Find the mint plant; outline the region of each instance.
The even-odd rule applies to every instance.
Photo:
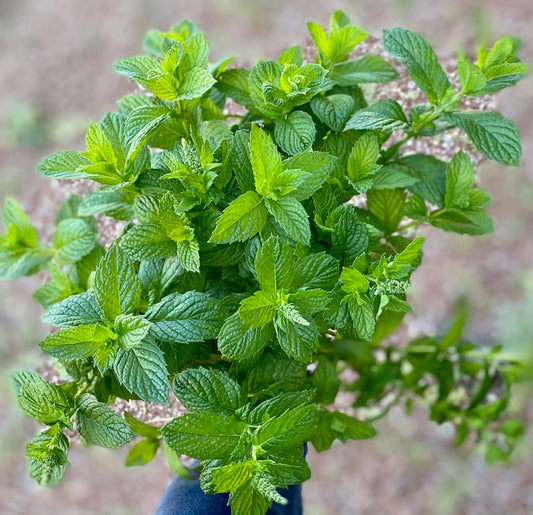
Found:
[[[524,367],[493,349],[478,348],[460,337],[465,318],[461,310],[447,335],[399,344],[388,338],[411,309],[406,298],[412,272],[421,264],[424,239],[415,232],[423,224],[476,236],[494,230],[486,208],[490,196],[475,185],[475,168],[468,154],[460,150],[448,163],[432,155],[406,153],[406,141],[438,135],[458,126],[481,154],[502,164],[519,166],[522,145],[515,124],[498,113],[463,110],[463,98],[491,94],[516,83],[527,71],[516,55],[519,42],[507,36],[480,52],[476,64],[463,55],[457,63],[460,85],[454,86],[426,39],[408,29],[386,29],[382,42],[395,64],[371,54],[351,60],[352,50],[368,36],[339,10],[331,16],[329,32],[313,22],[308,27],[317,50],[315,63],[305,63],[299,46],[286,49],[276,61],[262,60],[250,69],[230,67],[231,59],[210,65],[207,39],[188,21],[165,32],[149,31],[144,44],[150,55],[119,60],[114,67],[147,91],[119,99],[118,108],[87,128],[86,151],[56,152],[40,163],[39,170],[46,177],[89,180],[101,185],[82,198],[70,196],[59,211],[52,243],[41,243],[29,218],[14,200],[8,199],[2,212],[6,233],[0,237],[0,277],[16,278],[48,270],[49,280],[35,292],[35,300],[46,309],[43,321],[58,329],[39,344],[62,372],[64,381],[53,385],[31,370],[14,372],[12,380],[21,410],[48,427],[26,446],[29,472],[40,485],[57,484],[66,470],[69,441],[64,431],[75,429],[83,443],[118,449],[139,436],[125,463],[140,466],[152,460],[161,446],[171,466],[180,474],[179,454],[200,459],[201,483],[206,494],[228,492],[233,514],[264,514],[273,502],[286,502],[277,489],[306,481],[311,473],[303,455],[303,444],[309,440],[318,452],[329,449],[334,441],[375,437],[372,423],[399,402],[408,407],[418,398],[430,405],[432,420],[456,425],[459,445],[473,432],[491,461],[507,459],[524,427],[507,414],[511,385],[519,379]],[[428,100],[405,111],[393,97],[368,103],[361,85],[394,81],[402,65]],[[159,428],[109,407],[117,398],[167,404],[170,391],[188,411]],[[124,222],[124,229],[114,242],[98,239],[101,214]],[[340,389],[354,394],[353,406],[338,407],[334,402]],[[366,420],[354,417],[354,408],[366,411]]]

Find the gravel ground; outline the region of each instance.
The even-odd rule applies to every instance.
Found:
[[[139,53],[142,34],[149,28],[165,29],[172,22],[185,18],[194,19],[212,40],[213,58],[236,54],[243,62],[262,56],[275,57],[283,47],[305,40],[305,20],[326,23],[331,8],[319,2],[265,0],[245,1],[124,1],[34,0],[0,1],[0,105],[2,137],[0,141],[0,196],[17,195],[37,223],[51,218],[63,193],[55,182],[42,180],[33,171],[39,158],[55,150],[82,147],[85,124],[113,108],[115,100],[132,89],[129,82],[112,71],[112,61]],[[372,441],[340,445],[323,455],[309,454],[313,477],[304,487],[306,514],[392,514],[525,515],[533,513],[533,441],[530,430],[511,467],[487,467],[480,456],[453,450],[450,429],[430,423],[422,406],[409,418],[394,409],[379,425],[380,436]],[[532,139],[533,90],[530,78],[497,98],[497,109],[517,122],[524,140],[524,156],[520,170],[483,163],[480,184],[493,196],[492,212],[497,230],[494,235],[473,239],[428,229],[423,267],[415,274],[412,299],[417,315],[410,318],[410,331],[432,331],[444,323],[457,296],[466,294],[472,306],[471,335],[477,342],[500,336],[504,341],[526,339],[533,331],[529,314],[533,308],[533,240],[530,236],[533,219],[533,192]],[[0,284],[0,385],[0,514],[151,514],[171,476],[161,458],[143,468],[127,469],[121,465],[126,452],[75,446],[69,458],[72,464],[63,483],[55,489],[39,489],[29,479],[22,459],[25,444],[36,429],[17,409],[5,387],[7,370],[16,366],[37,366],[42,362],[35,345],[47,331],[38,321],[40,309],[29,301],[41,278],[34,278]],[[524,39],[524,60],[533,63],[533,3],[527,0],[449,1],[441,4],[412,0],[379,0],[372,2],[337,1],[353,20],[379,37],[382,28],[405,25],[426,35],[445,59],[451,57],[451,50],[475,48],[476,42],[510,33]],[[517,405],[527,420],[532,418],[525,391]],[[525,316],[516,315],[519,305]]]

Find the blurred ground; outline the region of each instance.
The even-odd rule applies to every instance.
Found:
[[[143,33],[150,28],[164,29],[185,17],[196,21],[212,41],[212,61],[226,55],[237,55],[241,61],[277,56],[284,47],[305,41],[305,21],[312,20],[326,24],[331,10],[342,7],[354,21],[378,37],[383,28],[401,25],[426,35],[442,56],[459,49],[472,49],[510,32],[524,41],[523,59],[533,63],[533,3],[529,0],[448,1],[439,3],[420,0],[339,0],[331,7],[325,2],[297,0],[197,0],[193,3],[180,0],[91,0],[0,0],[0,202],[7,195],[17,196],[38,222],[55,209],[50,183],[35,175],[35,163],[53,150],[82,147],[84,130],[89,120],[98,120],[132,86],[112,69],[112,61],[140,53]],[[380,436],[372,441],[337,446],[324,455],[309,454],[314,477],[304,487],[307,514],[405,515],[525,515],[533,513],[533,443],[531,431],[518,451],[513,465],[488,468],[481,457],[453,450],[450,429],[430,423],[422,407],[409,419],[396,410],[379,424]],[[491,211],[495,220],[496,234],[477,239],[428,230],[424,264],[414,278],[413,301],[417,315],[410,320],[413,331],[432,331],[446,322],[454,302],[461,294],[469,297],[473,318],[469,334],[477,343],[497,339],[507,345],[528,345],[533,333],[533,150],[533,86],[530,78],[497,98],[498,109],[517,123],[523,136],[524,154],[521,169],[507,169],[491,164],[483,164],[479,182],[493,197]],[[56,489],[40,489],[29,479],[23,462],[24,446],[36,428],[14,405],[6,381],[9,368],[40,365],[36,344],[47,332],[39,322],[40,310],[30,298],[40,279],[34,278],[0,284],[0,514],[94,514],[152,514],[170,475],[161,459],[142,468],[126,469],[121,464],[125,452],[75,447],[65,481]],[[532,420],[527,391],[517,401],[517,408]]]

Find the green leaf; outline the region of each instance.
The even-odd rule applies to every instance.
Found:
[[[447,116],[448,120],[464,130],[476,148],[488,158],[507,165],[519,166],[522,152],[522,148],[520,140],[520,135],[516,126],[512,121],[495,112],[469,111],[455,111]]]
[[[213,484],[217,492],[221,493],[234,491],[247,482],[248,482],[251,477],[254,466],[254,461],[248,461],[246,462],[238,462],[214,469],[212,472]]]
[[[47,157],[39,164],[37,168],[40,173],[45,176],[60,179],[67,179],[90,178],[83,171],[84,168],[92,164],[90,160],[83,156],[80,152],[74,151],[63,151],[54,153]]]
[[[342,290],[350,294],[365,293],[369,290],[369,284],[368,280],[365,275],[356,269],[344,267],[341,274]]]
[[[150,260],[166,258],[177,254],[177,244],[164,232],[159,224],[155,223],[141,223],[130,228],[120,239],[120,245],[132,259],[139,260]]]
[[[62,328],[66,328],[84,325],[97,324],[102,318],[102,314],[97,304],[93,293],[86,292],[77,295],[73,295],[51,306],[48,310],[42,317],[42,322]]]
[[[375,328],[376,322],[375,317],[369,297],[363,296],[359,296],[358,298],[354,299],[349,302],[349,310],[355,330],[356,330],[360,338],[366,341],[371,341]]]
[[[56,248],[56,253],[54,258],[57,264],[62,265],[70,264],[76,262],[91,251],[96,243],[98,235],[97,231],[93,227],[83,220],[79,218],[72,218],[60,222],[57,227],[53,240],[54,247]]]
[[[308,288],[306,289],[318,288],[328,290],[334,286],[338,279],[339,275],[339,265],[337,260],[333,257],[323,252],[315,254],[311,254],[303,258],[298,262],[295,270],[294,285],[300,288]]]
[[[162,432],[163,437],[172,449],[180,454],[185,454],[200,460],[219,459],[229,458],[241,434],[246,429],[246,424],[231,417],[223,414],[205,413],[186,413],[181,416],[172,420],[163,427]]]
[[[398,160],[394,167],[399,166],[401,170],[418,180],[415,183],[409,186],[409,190],[413,193],[440,207],[444,207],[444,200],[446,185],[446,172],[447,164],[432,156],[423,154],[416,154],[406,156]]]
[[[63,477],[68,461],[67,455],[69,444],[67,437],[63,433],[58,423],[47,430],[35,435],[31,440],[26,447],[26,456],[28,469],[32,478],[41,486],[52,486],[58,484]]]
[[[340,379],[338,378],[337,371],[335,364],[327,359],[321,359],[312,376],[312,383],[317,392],[315,398],[316,402],[324,405],[328,405],[334,403],[336,397],[341,383]]]
[[[86,393],[80,396],[77,400],[77,411],[75,416],[76,428],[81,438],[89,444],[113,449],[121,447],[134,438],[135,435],[126,421],[117,413],[100,402],[91,394]]]
[[[112,342],[116,337],[114,333],[107,327],[99,323],[86,325],[66,328],[51,334],[43,341],[39,345],[44,353],[63,360],[70,360],[86,358],[94,355],[98,349],[105,346],[108,342]]]
[[[278,62],[283,65],[286,64],[294,64],[298,66],[298,67],[302,66],[303,62],[303,57],[301,47],[297,45],[291,47],[284,50],[278,58]]]
[[[160,428],[146,423],[139,420],[134,417],[125,410],[124,415],[125,419],[128,423],[133,431],[138,435],[143,436],[149,438],[158,438],[161,433]]]
[[[247,483],[245,483],[238,489],[230,493],[228,502],[232,510],[236,513],[245,513],[251,515],[265,515],[271,504],[271,501],[267,501],[264,495],[253,488]]]
[[[299,201],[309,198],[317,191],[318,191],[330,176],[333,168],[338,159],[335,156],[325,152],[317,152],[311,151],[298,154],[283,161],[283,168],[287,170],[301,169],[309,174],[304,179],[291,194]]]
[[[110,320],[114,320],[118,315],[133,313],[139,305],[141,288],[139,279],[136,274],[135,267],[126,254],[120,247],[113,245],[102,259],[96,270],[94,281],[94,292],[97,303],[105,316]]]
[[[423,237],[417,237],[412,241],[398,254],[394,258],[392,262],[391,268],[401,269],[402,268],[407,267],[411,269],[418,265],[418,263],[421,258],[421,251],[423,244],[425,240]]]
[[[244,405],[247,399],[246,394],[239,384],[222,371],[214,369],[197,368],[183,371],[176,376],[173,383],[173,389],[181,403],[190,411],[197,411],[215,413],[232,413]]]
[[[293,196],[288,195],[275,200],[265,199],[265,205],[270,213],[292,240],[309,245],[311,237],[311,232],[307,213],[301,203]]]
[[[176,98],[177,100],[186,99],[194,99],[202,96],[214,85],[216,81],[210,73],[205,70],[199,68],[195,68],[186,73],[179,85]]]
[[[367,251],[369,243],[368,231],[366,225],[358,220],[357,214],[355,210],[352,206],[343,206],[340,217],[333,227],[332,238],[333,247],[330,252],[342,262],[340,263],[351,265],[356,257]]]
[[[317,96],[313,98],[310,104],[312,111],[319,120],[331,129],[335,131],[341,130],[345,125],[356,107],[355,101],[351,96],[344,94],[336,94],[328,96]]]
[[[163,353],[155,343],[145,340],[128,350],[119,350],[113,366],[117,378],[122,385],[145,401],[150,402],[168,403],[168,390],[170,386],[168,379],[168,373]]]
[[[250,136],[250,147],[249,145],[251,164],[254,178],[255,188],[259,194],[263,194],[269,191],[272,178],[282,170],[282,164],[281,157],[276,146],[269,135],[257,125],[253,124]]]
[[[67,395],[59,386],[49,383],[38,374],[32,371],[17,371],[10,374],[10,379],[16,394],[19,407],[29,416],[48,425],[54,424],[62,421],[65,425],[70,426],[70,413],[72,409],[72,401]]]
[[[51,280],[38,288],[33,295],[34,300],[40,304],[45,308],[48,308],[52,305],[59,302],[68,297],[81,293],[82,291],[73,281],[56,266],[50,265],[49,270]]]
[[[377,431],[369,424],[365,422],[335,410],[332,414],[331,427],[334,432],[336,437],[343,443],[350,439],[356,440],[372,438],[377,435]]]
[[[290,287],[294,276],[294,256],[291,247],[286,243],[275,237],[270,237],[262,246],[257,253],[255,265],[258,281],[263,290],[273,292],[282,289]]]
[[[229,205],[223,212],[209,241],[213,243],[233,243],[237,241],[244,241],[251,238],[263,229],[267,219],[267,210],[263,204],[263,200],[255,191],[247,191]]]
[[[395,100],[389,99],[380,99],[369,107],[358,110],[349,120],[346,125],[345,130],[375,130],[384,132],[398,130],[402,130],[408,128],[408,121],[400,105]]]
[[[264,327],[253,328],[246,325],[243,321],[238,312],[227,318],[222,327],[218,336],[217,342],[218,348],[222,355],[231,359],[247,361],[253,360],[259,356],[268,343],[272,341],[274,337],[274,332],[271,324]]]
[[[278,63],[271,61],[259,61],[251,70],[248,76],[248,83],[250,95],[255,106],[263,113],[270,118],[277,119],[283,115],[285,101],[281,98],[270,98],[267,92],[273,88],[273,84],[278,83],[284,68]]]
[[[458,61],[458,71],[460,79],[461,89],[466,95],[472,95],[484,88],[487,83],[487,79],[481,70],[467,59],[462,59]]]
[[[390,234],[396,230],[403,217],[403,207],[405,203],[406,196],[405,191],[401,189],[385,190],[370,189],[367,194],[367,202],[369,211],[378,217],[385,231]]]
[[[470,192],[474,184],[475,177],[473,164],[467,154],[461,151],[452,158],[448,165],[446,175],[446,190],[444,204],[446,208],[456,208],[463,209],[469,207],[470,203]]]
[[[125,461],[125,466],[129,467],[132,466],[141,466],[152,461],[156,454],[159,447],[159,440],[156,438],[146,438],[136,443],[130,450]]]
[[[95,190],[85,197],[79,207],[78,214],[84,217],[102,214],[120,220],[130,220],[133,216],[133,203],[136,196],[134,193],[128,191],[120,190],[109,191]]]
[[[305,362],[309,362],[318,346],[318,330],[315,323],[302,317],[307,323],[306,325],[283,316],[277,316],[275,326],[277,341],[284,352],[290,357]]]
[[[316,418],[317,414],[315,405],[308,405],[289,410],[277,417],[272,418],[258,428],[253,435],[254,444],[260,446],[262,450],[268,453],[274,453],[293,448],[295,446],[308,438],[316,422]]]
[[[91,161],[96,162],[102,161],[111,164],[116,167],[117,163],[114,149],[102,128],[93,122],[91,122],[88,127],[86,134],[86,141],[87,151],[90,157]]]
[[[224,313],[218,300],[206,294],[193,291],[189,291],[183,294],[175,293],[167,296],[158,303],[150,307],[145,315],[146,319],[152,322],[151,333],[154,337],[164,341],[186,343],[200,342],[209,339],[215,338],[220,329]]]
[[[275,314],[277,298],[272,293],[268,293],[260,290],[257,291],[251,296],[241,301],[239,311],[239,315],[246,326],[254,329],[264,327],[272,321]]]
[[[157,60],[149,57],[139,56],[120,60],[115,63],[115,69],[120,73],[125,75],[153,93],[160,98],[166,100],[174,100],[176,96],[177,83],[176,79],[169,74],[163,72],[161,65]]]
[[[388,83],[398,78],[399,74],[391,64],[377,56],[371,55],[367,55],[357,59],[340,63],[335,63],[330,69],[327,78],[332,79],[338,86],[348,87],[359,84],[366,83]]]
[[[274,137],[276,142],[285,153],[289,155],[295,155],[310,149],[315,140],[316,130],[314,123],[310,115],[302,111],[293,111],[287,118],[277,121],[274,128]]]
[[[456,232],[461,234],[482,235],[490,233],[494,231],[493,223],[489,215],[481,209],[466,209],[462,210],[452,209],[441,209],[431,213],[429,218],[431,225],[444,230]]]
[[[403,65],[407,68],[411,77],[417,85],[427,95],[429,102],[438,104],[444,97],[449,87],[447,76],[445,72],[440,65],[434,51],[429,44],[423,37],[412,31],[405,29],[395,28],[388,30],[384,30],[383,41],[386,51],[393,57],[401,61]]]
[[[114,326],[114,331],[118,338],[117,343],[121,349],[128,350],[141,342],[149,332],[151,325],[151,323],[143,317],[129,314],[130,315],[120,315],[115,319]]]
[[[302,389],[307,377],[307,369],[304,363],[278,355],[266,352],[260,360],[246,370],[245,376],[240,383],[250,394],[257,394],[261,392],[271,395],[282,392],[290,392]]]
[[[10,226],[14,226],[18,229],[17,234],[17,239],[20,244],[27,247],[36,247],[38,243],[38,236],[28,216],[17,202],[11,198],[7,198],[5,201],[2,213],[2,221],[9,233]]]

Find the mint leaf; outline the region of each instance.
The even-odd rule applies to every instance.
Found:
[[[131,392],[137,395],[146,402],[153,402],[168,403],[168,390],[170,386],[168,379],[168,373],[163,353],[155,343],[145,340],[127,350],[119,350],[113,366],[116,375],[119,382]]]
[[[42,322],[62,328],[67,328],[85,325],[95,324],[101,321],[103,316],[97,304],[93,293],[87,292],[71,296],[49,307],[48,311],[42,316]]]
[[[132,466],[141,466],[152,461],[156,454],[159,447],[159,440],[156,438],[146,438],[136,443],[130,450],[125,461],[125,466],[129,467]]]
[[[168,235],[163,232],[159,224],[155,223],[142,223],[132,227],[120,240],[120,247],[124,249],[131,258],[137,260],[150,260],[159,259],[176,255],[177,251],[176,242],[172,241]]]
[[[98,234],[96,230],[83,220],[78,218],[64,220],[59,223],[53,239],[53,244],[56,249],[55,260],[57,264],[62,265],[70,264],[76,262],[91,251],[96,243]]]
[[[318,330],[315,323],[302,317],[289,318],[289,314],[276,317],[275,327],[277,340],[281,348],[288,356],[305,362],[309,362],[318,345]],[[306,324],[302,323],[304,320]]]
[[[474,184],[474,167],[468,155],[461,151],[452,158],[447,168],[446,185],[446,190],[444,204],[446,208],[456,208],[463,209],[468,207],[470,203],[470,192]]]
[[[94,294],[98,305],[104,314],[110,320],[114,320],[119,314],[128,314],[133,312],[137,309],[140,299],[140,281],[137,276],[134,266],[124,251],[115,245],[108,251],[99,264],[96,270],[94,281]]]
[[[247,483],[246,483],[236,490],[231,492],[229,496],[229,504],[235,513],[245,513],[251,515],[265,515],[272,502],[267,500],[264,495],[253,488]]]
[[[218,335],[217,345],[219,350],[223,356],[233,359],[246,361],[253,360],[259,356],[268,343],[272,341],[274,337],[274,332],[271,324],[264,327],[252,328],[245,324],[238,312],[226,319]]]
[[[461,234],[480,235],[488,234],[494,231],[493,223],[489,215],[481,209],[465,209],[461,210],[453,209],[441,209],[431,213],[429,218],[431,225],[444,230],[456,232]]]
[[[272,178],[282,170],[282,164],[281,157],[277,149],[270,136],[256,125],[253,125],[250,136],[250,143],[249,147],[251,164],[253,173],[255,188],[258,193],[264,194],[270,190]]]
[[[367,55],[357,59],[340,63],[336,63],[331,67],[327,77],[335,82],[338,86],[349,87],[357,84],[370,83],[388,83],[398,78],[399,74],[391,64],[377,56]]]
[[[342,283],[342,290],[350,294],[365,293],[369,290],[369,284],[368,280],[365,275],[358,270],[353,268],[348,268],[344,267],[342,271],[340,279]]]
[[[395,100],[389,99],[381,99],[368,107],[357,111],[348,121],[344,130],[370,130],[387,131],[402,130],[408,128],[408,121],[400,105]]]
[[[350,301],[348,305],[350,314],[354,328],[361,339],[367,341],[371,340],[375,330],[376,320],[369,297],[363,296],[358,296],[357,298]]]
[[[286,411],[286,412],[278,417],[273,417],[259,427],[253,435],[254,444],[260,446],[263,451],[267,453],[273,453],[292,448],[303,441],[308,438],[315,424],[317,414],[315,405],[307,405]]]
[[[35,435],[26,447],[26,456],[28,469],[32,478],[41,486],[52,486],[58,484],[64,475],[68,460],[67,456],[69,444],[67,437],[63,433],[58,423],[47,430]]]
[[[386,51],[393,57],[401,61],[404,66],[408,69],[410,75],[419,88],[427,95],[429,102],[439,104],[444,97],[449,87],[447,76],[445,72],[440,65],[434,51],[426,40],[418,34],[410,30],[398,28],[394,28],[389,30],[384,30],[383,41]]]
[[[179,454],[185,454],[200,460],[229,458],[241,434],[246,429],[246,424],[231,417],[223,414],[205,413],[187,413],[174,419],[165,425],[162,430],[163,437],[170,447]]]
[[[135,435],[126,421],[120,415],[97,400],[93,395],[87,393],[80,396],[77,400],[77,411],[75,416],[76,428],[81,438],[86,442],[90,444],[113,449],[121,447],[134,438]]]
[[[255,266],[258,280],[262,289],[266,291],[274,291],[290,287],[294,276],[294,257],[291,247],[286,243],[275,237],[270,237],[262,246],[257,253]]]
[[[447,116],[448,120],[465,131],[469,138],[479,151],[488,158],[507,165],[519,166],[522,149],[518,129],[512,121],[495,112],[469,111],[455,111]]]
[[[387,233],[391,233],[395,231],[403,217],[403,207],[405,203],[406,196],[404,191],[400,189],[386,190],[381,190],[371,189],[367,194],[367,201],[369,211],[377,216],[381,223],[383,228]]]
[[[186,99],[194,99],[200,97],[210,89],[214,85],[216,81],[210,73],[205,70],[199,68],[195,68],[186,73],[179,85],[176,98],[177,100]]]
[[[338,281],[339,269],[338,261],[333,257],[324,253],[312,254],[305,257],[298,262],[295,272],[294,284],[300,288],[320,288],[326,290],[330,289]]]
[[[90,160],[83,156],[80,152],[74,151],[64,151],[62,152],[57,152],[47,157],[39,164],[37,168],[40,173],[45,176],[60,179],[67,179],[90,178],[83,171],[84,169],[92,164]]]
[[[149,308],[144,317],[152,323],[150,331],[153,336],[161,340],[170,342],[193,343],[215,338],[221,326],[224,314],[218,301],[206,294],[190,291],[184,294],[175,293],[167,296],[159,303]]]
[[[43,341],[39,345],[44,353],[65,360],[70,360],[86,358],[92,356],[100,348],[106,346],[107,342],[112,342],[116,337],[113,331],[100,323],[66,328],[50,335]]]
[[[238,462],[214,469],[212,472],[213,484],[217,492],[228,492],[236,490],[250,479],[255,465],[254,461],[248,461],[246,462]]]
[[[249,297],[240,302],[239,315],[245,325],[253,329],[264,327],[272,321],[275,314],[277,299],[272,293],[269,293],[259,290]]]
[[[115,319],[114,328],[113,327],[115,333],[118,337],[117,341],[118,345],[121,349],[128,350],[141,342],[149,332],[151,325],[151,323],[143,317],[129,314],[131,315],[120,315]]]
[[[295,155],[310,149],[315,140],[316,130],[314,123],[310,115],[302,111],[293,111],[287,118],[277,121],[274,128],[274,137],[276,142],[285,153],[289,155]]]
[[[268,210],[281,227],[292,240],[310,245],[311,233],[308,216],[301,203],[291,195],[287,195],[276,200],[265,199],[265,204]]]
[[[310,197],[318,190],[319,190],[331,174],[334,166],[337,161],[336,157],[324,152],[319,152],[311,151],[298,154],[283,161],[283,168],[286,170],[302,170],[308,173],[302,182],[291,193],[297,200],[301,201]]]
[[[35,419],[51,426],[57,422],[61,422],[70,427],[70,415],[73,405],[72,401],[67,395],[59,386],[49,383],[38,374],[32,371],[19,371],[11,374],[10,378],[16,394],[18,403],[20,407],[26,414]]]
[[[236,382],[223,372],[215,369],[196,368],[186,370],[177,375],[173,382],[173,389],[177,397],[188,410],[215,413],[232,413],[244,405],[247,399],[244,390]]]
[[[355,210],[352,206],[342,206],[342,210],[338,220],[333,227],[332,238],[333,247],[331,253],[341,261],[341,263],[351,265],[354,259],[363,253],[367,251],[369,243],[368,231],[364,223],[359,221]]]
[[[344,127],[356,107],[355,101],[351,96],[344,94],[335,94],[327,96],[317,96],[313,98],[310,104],[312,111],[319,120],[331,129],[335,131],[339,131]]]
[[[152,438],[157,439],[161,433],[160,428],[146,423],[139,420],[134,417],[126,411],[124,413],[124,417],[133,431],[138,435],[143,436],[148,438]]]
[[[263,204],[263,200],[258,194],[253,191],[248,191],[242,195],[231,203],[223,212],[211,237],[209,242],[220,243],[232,243],[238,241],[244,241],[252,237],[262,230],[266,222],[267,216],[267,210]]]

